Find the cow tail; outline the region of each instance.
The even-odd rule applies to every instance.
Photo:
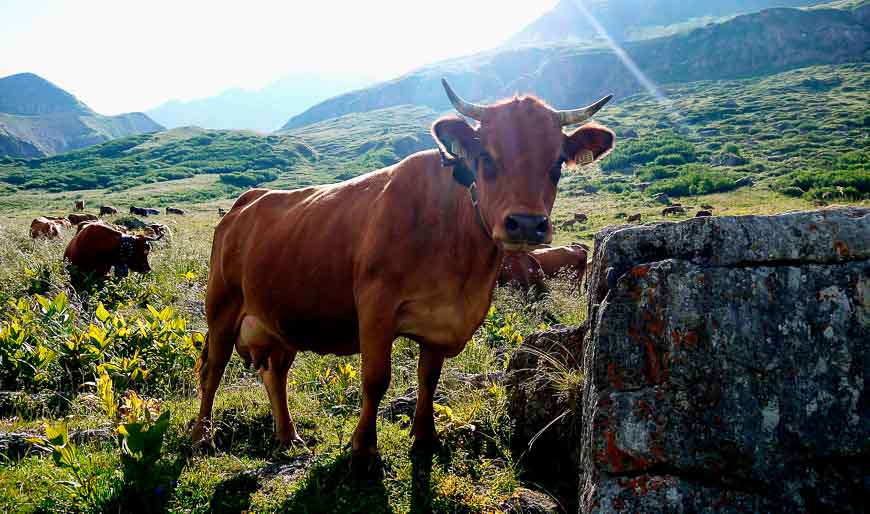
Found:
[[[208,351],[208,345],[209,335],[207,331],[199,359],[197,361],[194,367],[194,374],[198,374],[200,379],[200,384],[204,380],[207,369]]]

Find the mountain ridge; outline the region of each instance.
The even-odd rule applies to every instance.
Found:
[[[73,95],[36,74],[26,72],[0,78],[0,155],[29,158],[48,156],[97,144],[121,137],[164,129],[145,114],[140,112],[108,116],[98,114]]]
[[[610,93],[620,97],[636,93],[643,89],[642,82],[626,68],[615,51],[564,45],[506,49],[448,61],[424,67],[395,79],[327,100],[288,120],[281,131],[354,112],[362,112],[404,104],[422,105],[438,111],[449,109],[449,104],[440,85],[440,77],[446,77],[463,96],[472,101],[485,101],[530,91],[545,97],[557,108],[575,107]],[[729,79],[783,71],[807,65],[866,61],[870,56],[870,29],[867,18],[869,6],[853,11],[822,9],[809,11],[787,8],[778,8],[740,16],[723,23],[715,24],[684,34],[625,44],[623,49],[649,79],[659,83],[678,82],[706,79]]]

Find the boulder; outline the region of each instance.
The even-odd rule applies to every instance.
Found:
[[[509,415],[514,425],[511,442],[514,457],[524,471],[526,481],[546,485],[548,490],[560,496],[563,505],[576,507],[577,474],[580,452],[578,443],[581,406],[576,382],[580,381],[579,371],[582,354],[582,342],[586,332],[586,324],[578,327],[550,330],[530,335],[512,355],[508,367],[507,391]]]
[[[870,493],[870,276],[870,209],[843,208],[769,216],[711,217],[642,226],[608,228],[597,235],[589,289],[589,331],[583,346],[583,401],[579,498],[581,512],[863,512]]]

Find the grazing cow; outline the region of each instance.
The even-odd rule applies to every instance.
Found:
[[[392,341],[402,335],[419,343],[418,397],[412,430],[417,448],[428,449],[434,442],[433,398],[445,357],[457,356],[487,315],[504,252],[528,250],[552,240],[550,215],[564,163],[587,163],[608,154],[616,140],[612,130],[591,122],[566,135],[561,128],[588,120],[610,97],[582,109],[558,112],[536,98],[523,95],[488,106],[464,102],[443,82],[448,97],[459,112],[481,123],[473,127],[455,115],[436,120],[431,130],[438,149],[416,153],[393,165],[340,183],[289,191],[254,189],[242,194],[215,229],[206,297],[207,340],[197,365],[202,393],[199,414],[191,436],[195,444],[205,443],[215,394],[234,347],[243,359],[258,368],[270,399],[277,437],[282,443],[301,442],[287,408],[287,373],[298,351],[307,350],[322,354],[362,354],[362,406],[360,418],[351,438],[352,468],[357,476],[366,473],[377,460],[376,411],[390,381]]]
[[[566,229],[570,229],[574,227],[574,226],[577,222],[577,220],[573,219],[569,220],[566,220],[566,221],[562,223],[562,228]]]
[[[218,212],[219,217],[222,218],[226,215],[227,211],[224,209],[219,207],[217,210]]]
[[[589,252],[589,248],[585,245],[575,243],[568,246],[560,246],[549,248],[537,249],[530,252],[531,256],[540,263],[544,275],[548,278],[553,278],[567,273],[574,279],[579,287],[585,274]]]
[[[585,223],[588,221],[588,217],[586,214],[582,213],[574,213],[574,218],[577,222],[581,223]]]
[[[71,228],[70,222],[64,218],[43,217],[33,219],[30,226],[30,237],[34,239],[40,238],[52,240],[61,237],[65,229]]]
[[[145,216],[145,217],[149,216],[149,209],[137,207],[135,206],[130,206],[129,212],[132,214],[140,216]]]
[[[680,214],[685,215],[686,211],[684,207],[680,206],[669,206],[662,210],[662,216],[675,215]]]
[[[77,211],[84,211],[85,207],[85,201],[83,200],[76,200],[74,206],[74,210]]]
[[[151,208],[145,208],[144,210],[146,213],[146,215],[158,215],[160,214],[160,210],[159,209]]]
[[[170,214],[183,215],[186,213],[181,209],[173,207],[166,207],[165,212],[166,210],[166,214]]]
[[[710,217],[713,215],[711,211],[707,210],[700,210],[696,213],[695,217]]]
[[[627,219],[628,222],[640,222],[642,217],[641,213],[637,213],[630,215]]]
[[[525,291],[529,291],[533,289],[538,292],[542,292],[546,291],[546,286],[544,281],[545,277],[541,264],[530,253],[518,252],[513,252],[505,254],[497,279],[497,284],[502,287],[507,286],[515,286]]]
[[[107,206],[103,205],[105,206],[100,206],[100,216],[109,215],[114,215],[118,214],[118,212],[116,208],[111,206]]]
[[[141,273],[147,273],[151,269],[147,259],[150,251],[150,246],[149,242],[158,240],[161,236],[153,237],[128,235],[113,227],[101,222],[84,224],[70,242],[64,254],[64,259],[72,265],[78,273],[87,274],[98,277],[105,277],[113,266],[117,276],[126,276],[130,270]]]
[[[71,213],[67,217],[72,225],[77,225],[83,222],[88,221],[97,221],[100,219],[96,215],[90,214],[80,214]]]

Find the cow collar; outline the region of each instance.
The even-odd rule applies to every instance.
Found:
[[[479,202],[478,188],[476,182],[476,178],[474,174],[465,164],[461,159],[450,157],[439,151],[441,155],[442,163],[445,167],[452,168],[452,175],[455,181],[468,189],[471,202],[476,214],[476,217],[479,225],[489,240],[495,241],[491,231],[480,209]]]
[[[135,237],[128,235],[122,235],[118,253],[118,259],[119,263],[115,265],[115,275],[119,277],[126,277],[129,273],[129,268],[128,263],[133,254]]]

